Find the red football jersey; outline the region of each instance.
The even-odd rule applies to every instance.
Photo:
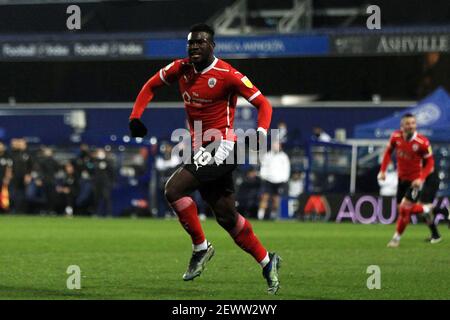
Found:
[[[232,131],[237,100],[238,94],[251,102],[262,94],[255,85],[254,86],[248,78],[235,69],[229,64],[222,60],[215,58],[211,65],[201,71],[197,71],[192,64],[189,63],[189,58],[176,60],[160,70],[159,75],[162,81],[168,85],[178,81],[180,92],[184,102],[190,128],[191,135],[194,139],[194,121],[201,121],[202,127],[202,136],[206,130],[214,128],[220,130],[224,139],[233,140],[237,140]],[[259,121],[259,126],[267,130],[270,124],[270,118],[263,121]],[[200,145],[193,141],[193,146]]]
[[[409,141],[404,139],[401,130],[396,130],[391,136],[388,146],[387,152],[391,152],[395,149],[396,153],[398,174],[400,180],[412,181],[421,177],[423,168],[423,160],[433,156],[429,140],[424,136],[416,132]]]

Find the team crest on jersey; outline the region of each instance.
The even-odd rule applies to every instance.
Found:
[[[249,79],[245,76],[240,80],[246,85],[244,86],[246,86],[251,89],[252,87],[253,89],[253,85]]]
[[[413,151],[417,151],[419,149],[419,145],[417,144],[413,144],[412,147]]]
[[[211,89],[212,88],[216,85],[217,81],[217,79],[215,78],[209,78],[208,81],[208,85]]]

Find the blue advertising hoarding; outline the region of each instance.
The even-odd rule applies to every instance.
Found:
[[[323,35],[299,35],[283,36],[277,35],[275,36],[221,37],[216,38],[216,45],[215,52],[217,56],[225,58],[249,58],[272,57],[309,56],[325,55],[329,53],[329,40],[327,36]],[[186,56],[186,39],[152,39],[145,42],[145,55],[149,58],[178,58]]]

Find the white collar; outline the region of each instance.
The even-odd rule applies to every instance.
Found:
[[[202,74],[204,74],[210,70],[217,64],[218,60],[219,59],[214,56],[214,59],[212,63],[200,72]],[[195,73],[200,73],[195,69],[195,65],[194,68]]]
[[[408,140],[403,138],[405,140],[409,142],[413,141],[417,136],[417,131],[415,131],[412,137],[410,137],[412,138]]]

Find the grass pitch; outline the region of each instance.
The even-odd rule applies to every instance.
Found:
[[[182,275],[190,258],[191,248],[190,239],[176,220],[128,219],[113,219],[11,216],[0,216],[0,299],[259,299],[450,299],[450,233],[446,226],[439,227],[444,239],[441,243],[433,245],[423,242],[429,231],[424,225],[409,226],[402,240],[401,247],[396,249],[385,248],[394,231],[394,226],[323,223],[301,223],[292,221],[266,222],[252,221],[255,232],[269,250],[276,250],[284,260],[281,270],[281,289],[276,297],[266,295],[266,286],[259,267],[250,256],[239,249],[226,232],[219,227],[213,219],[203,223],[206,235],[216,248],[216,253],[203,274],[192,282],[182,282]],[[66,286],[68,275],[66,271],[69,265],[78,265],[81,270],[81,290],[69,290]],[[368,290],[366,284],[369,275],[366,268],[371,265],[378,265],[381,270],[381,289]]]

